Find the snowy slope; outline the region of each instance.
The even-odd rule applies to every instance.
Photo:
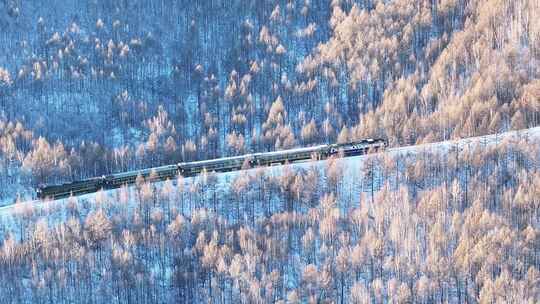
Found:
[[[362,182],[363,177],[362,172],[363,161],[368,157],[377,156],[388,153],[393,155],[398,154],[403,154],[403,155],[426,152],[444,152],[457,147],[461,149],[468,146],[471,147],[477,145],[487,146],[502,142],[504,140],[510,140],[525,139],[537,141],[540,140],[540,127],[536,127],[530,129],[506,132],[504,133],[463,139],[387,149],[386,151],[375,154],[351,157],[337,160],[337,164],[343,171],[344,176],[346,176],[347,188],[351,190],[351,195],[355,195],[366,190]],[[49,209],[54,209],[67,203],[68,199],[61,199],[54,201],[29,201],[0,207],[0,220],[6,220],[10,213],[23,211],[32,205],[34,210],[39,212],[47,213]],[[221,194],[239,173],[239,171],[234,172],[222,173],[217,175],[216,191]],[[96,196],[100,196],[99,200],[103,200],[103,196],[114,197],[117,195],[119,190],[110,190],[103,192],[84,195],[77,197],[77,201],[82,202],[92,202],[96,200]],[[288,165],[292,168],[296,170],[308,169],[312,166],[322,169],[327,165],[327,159],[322,161],[298,163]],[[279,166],[277,167],[269,167],[263,169],[266,174],[274,176],[280,175],[286,166]],[[197,176],[192,178],[185,178],[186,185]],[[246,173],[254,173],[255,169],[249,169]],[[155,184],[158,189],[164,182],[162,182]],[[133,186],[129,191],[133,192]]]

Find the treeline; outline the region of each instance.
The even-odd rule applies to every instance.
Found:
[[[451,146],[444,152],[431,151],[366,156],[360,167],[355,169],[340,159],[331,159],[323,165],[313,163],[303,167],[285,167],[277,174],[259,169],[239,172],[228,183],[208,172],[200,177],[150,184],[140,178],[133,188],[98,194],[91,201],[72,198],[45,206],[20,205],[0,223],[0,291],[6,303],[128,303],[199,302],[222,303],[412,303],[526,303],[540,301],[540,232],[536,224],[539,220],[540,147],[535,139],[505,139],[499,143]],[[359,170],[357,178],[347,170]]]

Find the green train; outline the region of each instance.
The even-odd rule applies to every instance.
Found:
[[[356,142],[341,144],[331,144],[272,152],[256,153],[239,156],[200,161],[178,163],[177,164],[102,176],[58,185],[39,186],[36,191],[38,199],[58,199],[96,192],[102,189],[106,190],[119,188],[125,185],[135,184],[138,176],[142,176],[147,181],[155,182],[175,178],[179,175],[186,177],[199,175],[202,171],[213,172],[227,172],[240,170],[247,168],[278,165],[308,161],[312,159],[325,159],[333,155],[340,155],[344,157],[356,156],[365,154],[369,151],[378,151],[387,147],[387,142],[383,139],[367,139]]]

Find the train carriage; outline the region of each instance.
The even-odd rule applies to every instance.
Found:
[[[37,188],[37,198],[42,199],[47,198],[56,199],[68,197],[72,195],[78,195],[96,192],[102,189],[113,189],[136,183],[137,177],[141,176],[147,181],[152,182],[174,178],[179,174],[187,177],[198,175],[204,171],[225,172],[240,170],[247,167],[270,166],[307,161],[311,159],[324,159],[336,155],[341,155],[345,157],[362,155],[372,151],[377,151],[386,147],[387,143],[384,139],[366,139],[361,141],[341,144],[332,144],[278,151],[252,154],[208,160],[181,163],[153,168],[108,175],[70,183],[41,187]]]

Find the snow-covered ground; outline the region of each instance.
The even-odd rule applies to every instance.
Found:
[[[363,180],[362,168],[367,157],[380,156],[387,153],[392,155],[399,154],[405,155],[426,152],[445,152],[457,148],[461,149],[480,145],[485,146],[492,145],[507,140],[527,139],[536,141],[540,140],[540,127],[536,127],[529,129],[477,137],[411,146],[393,148],[374,154],[344,158],[336,160],[336,165],[340,166],[347,184],[346,188],[350,190],[352,196],[367,190],[364,185]],[[50,210],[54,210],[66,204],[69,199],[61,199],[54,201],[27,201],[0,207],[0,221],[6,221],[14,211],[16,213],[25,211],[32,205],[34,212],[45,214]],[[217,174],[216,193],[223,193],[239,173],[241,171],[231,172]],[[110,190],[108,191],[84,195],[77,197],[77,202],[92,203],[96,200],[96,196],[101,196],[97,199],[102,201],[104,196],[115,197],[120,190]],[[289,168],[297,170],[308,169],[312,166],[322,169],[327,165],[327,159],[322,161],[308,162],[291,164]],[[286,166],[276,166],[262,169],[268,175],[277,176],[282,173]],[[187,185],[197,176],[192,178],[185,178],[184,181]],[[155,187],[160,188],[163,184],[163,182],[158,182]],[[249,169],[246,173],[254,173],[254,169]],[[134,189],[128,189],[130,192]]]

